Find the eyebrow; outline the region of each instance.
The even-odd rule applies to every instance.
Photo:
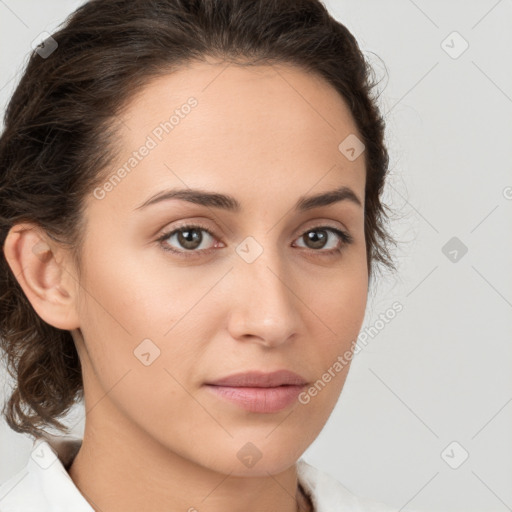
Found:
[[[183,200],[208,207],[219,208],[234,213],[238,213],[242,210],[242,206],[233,196],[196,189],[187,188],[189,189],[172,189],[162,191],[152,196],[134,210],[141,210],[151,205],[170,200]],[[325,192],[310,196],[301,196],[297,201],[294,207],[295,211],[301,212],[320,207],[334,204],[343,201],[348,201],[362,208],[363,206],[361,201],[352,189],[346,186],[342,186],[334,190]]]

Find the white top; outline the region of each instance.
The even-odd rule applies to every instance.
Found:
[[[82,442],[80,438],[69,436],[49,436],[45,439],[34,440],[32,451],[26,466],[0,485],[0,512],[94,512],[94,510],[77,488],[67,471]],[[315,512],[395,512],[398,510],[381,503],[356,496],[330,475],[319,470],[307,463],[302,458],[297,461],[298,480],[311,498]]]

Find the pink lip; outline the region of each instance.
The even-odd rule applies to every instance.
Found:
[[[258,413],[275,413],[291,405],[297,398],[305,386],[288,385],[273,387],[233,387],[206,385],[206,387],[218,396],[222,398],[237,404],[246,410]]]
[[[238,373],[204,385],[219,397],[235,403],[247,411],[262,413],[272,413],[277,412],[291,405],[296,399],[307,383],[300,375],[286,370],[282,370],[270,373],[256,372]]]
[[[308,383],[307,381],[299,375],[293,372],[286,370],[280,370],[269,373],[257,371],[252,371],[234,374],[205,384],[212,385],[238,387],[274,387],[284,385],[297,385],[302,386]]]

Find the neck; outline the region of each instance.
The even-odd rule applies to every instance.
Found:
[[[148,509],[154,512],[167,512],[178,511],[225,512],[231,510],[243,510],[247,512],[266,510],[278,510],[282,512],[304,512],[312,509],[308,500],[299,490],[296,467],[292,466],[279,474],[252,477],[223,474],[210,467],[202,466],[164,446],[133,424],[112,405],[107,396],[88,412],[82,445],[68,470],[69,476],[95,511],[132,512]],[[101,425],[97,422],[101,417]]]

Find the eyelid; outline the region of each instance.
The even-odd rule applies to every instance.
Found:
[[[208,249],[196,250],[182,250],[166,247],[163,242],[181,230],[187,229],[198,229],[203,230],[209,234],[213,239],[218,240],[217,236],[211,230],[199,221],[193,221],[187,222],[185,221],[160,235],[157,240],[166,252],[170,252],[185,257],[199,257],[202,255],[209,254],[218,248],[214,247]],[[354,242],[354,239],[347,229],[331,225],[327,222],[317,221],[317,223],[305,228],[301,228],[298,236],[295,236],[294,241],[310,231],[323,230],[327,230],[336,235],[341,241],[341,246],[334,249],[325,250],[319,249],[318,250],[305,248],[306,251],[327,256],[342,252],[346,247]]]
[[[328,228],[335,230],[341,231],[348,235],[349,235],[349,231],[345,227],[345,226],[338,221],[338,224],[334,221],[320,218],[321,219],[316,219],[306,223],[304,228],[303,226],[298,232],[298,236],[300,236],[306,232],[317,229]]]
[[[187,251],[166,247],[163,242],[181,230],[190,229],[199,229],[208,233],[213,239],[218,240],[218,238],[212,231],[212,230],[204,225],[199,221],[191,221],[189,222],[184,222],[165,231],[157,238],[157,242],[160,242],[164,249],[166,251],[178,254],[186,254],[191,256],[205,254],[215,250],[215,247],[208,249]]]

